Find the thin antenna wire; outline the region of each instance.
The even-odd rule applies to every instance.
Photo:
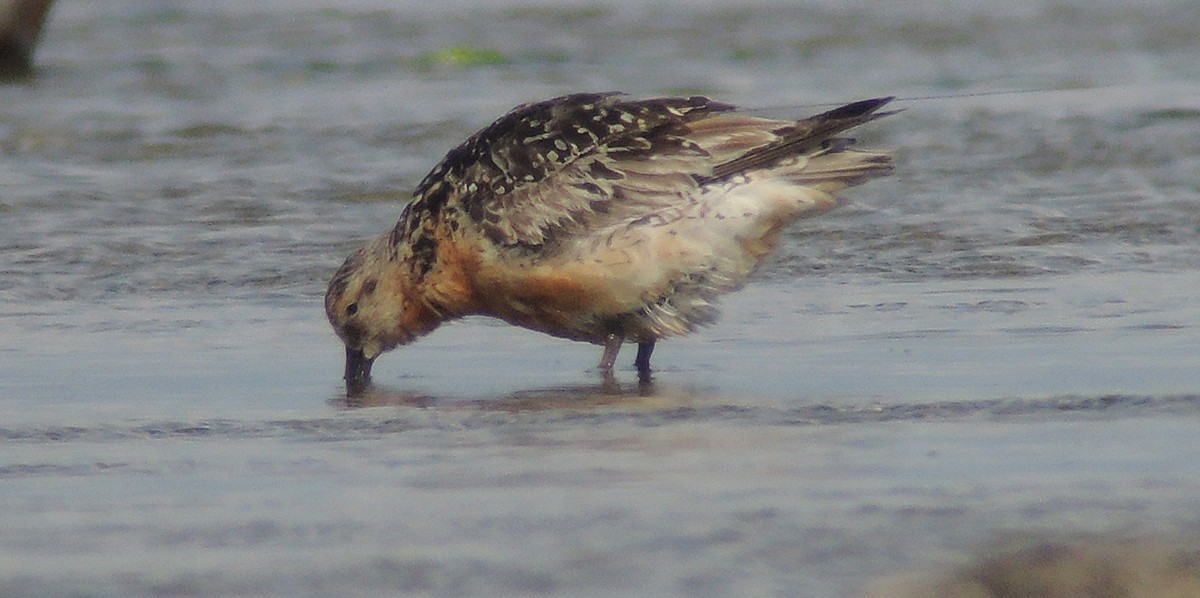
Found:
[[[1069,90],[1055,89],[1017,89],[1015,90],[1004,90],[960,93],[942,94],[909,97],[899,96],[894,99],[895,102],[912,102],[990,96],[1025,94],[1064,91],[1080,91],[1085,89],[1073,89]],[[812,103],[759,107],[753,107],[742,109],[747,112],[765,112],[789,110],[799,108],[807,108],[836,107],[845,104],[845,102],[821,102],[819,103]],[[1091,91],[1097,88],[1086,88]]]
[[[947,99],[1004,95],[1028,94],[1045,92],[1062,91],[1053,89],[1018,89],[1016,90],[1005,90],[978,92],[946,94],[906,97],[897,97],[895,101],[921,101],[943,99]]]

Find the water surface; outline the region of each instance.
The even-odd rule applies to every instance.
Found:
[[[1016,6],[933,0],[886,8],[867,2],[687,3],[666,8],[637,1],[412,5],[366,2],[60,4],[46,31],[36,79],[0,88],[0,506],[0,596],[515,594],[851,595],[880,574],[952,562],[1005,531],[1196,531],[1200,477],[1194,431],[1200,420],[1196,283],[1200,265],[1200,46],[1196,3],[1043,2]],[[341,350],[321,313],[324,283],[349,251],[393,222],[413,186],[447,149],[515,104],[573,91],[613,89],[641,96],[702,93],[778,116],[810,114],[837,102],[884,95],[906,98],[1021,90],[1027,92],[898,102],[905,111],[862,129],[860,143],[896,149],[897,174],[851,191],[847,208],[795,227],[748,288],[727,300],[722,322],[691,337],[660,343],[653,384],[638,384],[627,352],[613,384],[591,372],[600,351],[477,318],[456,322],[376,363],[377,392],[350,404],[340,394]]]

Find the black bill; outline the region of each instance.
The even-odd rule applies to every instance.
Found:
[[[346,383],[347,395],[351,397],[361,394],[370,384],[370,372],[373,360],[367,358],[361,350],[347,346],[344,378]]]

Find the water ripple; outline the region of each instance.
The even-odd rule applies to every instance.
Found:
[[[660,426],[683,422],[716,422],[761,426],[804,426],[859,425],[894,422],[950,422],[972,419],[1015,421],[1039,421],[1062,417],[1117,418],[1167,414],[1200,415],[1200,395],[1139,396],[1133,395],[1062,396],[1043,398],[1015,398],[927,403],[816,404],[791,407],[724,403],[712,398],[633,395],[617,396],[547,390],[534,397],[524,396],[487,400],[421,399],[421,407],[412,407],[412,399],[395,393],[377,397],[371,408],[357,407],[341,417],[255,421],[218,420],[166,421],[125,425],[0,427],[0,442],[39,443],[99,443],[138,440],[215,440],[275,438],[296,441],[341,441],[407,434],[419,431],[487,430],[529,426],[631,424],[638,426]],[[0,471],[0,477],[64,472],[39,469],[39,465],[22,465]],[[121,466],[96,464],[94,470]]]

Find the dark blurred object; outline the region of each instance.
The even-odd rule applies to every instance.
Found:
[[[1024,538],[1005,541],[955,569],[935,575],[895,576],[882,580],[866,595],[875,598],[1200,598],[1200,550],[1193,536],[1179,538],[1150,535],[1130,537],[1098,535],[1055,539]]]
[[[33,55],[45,20],[49,12],[53,0],[0,0],[0,79],[10,79],[27,77],[32,73]]]

